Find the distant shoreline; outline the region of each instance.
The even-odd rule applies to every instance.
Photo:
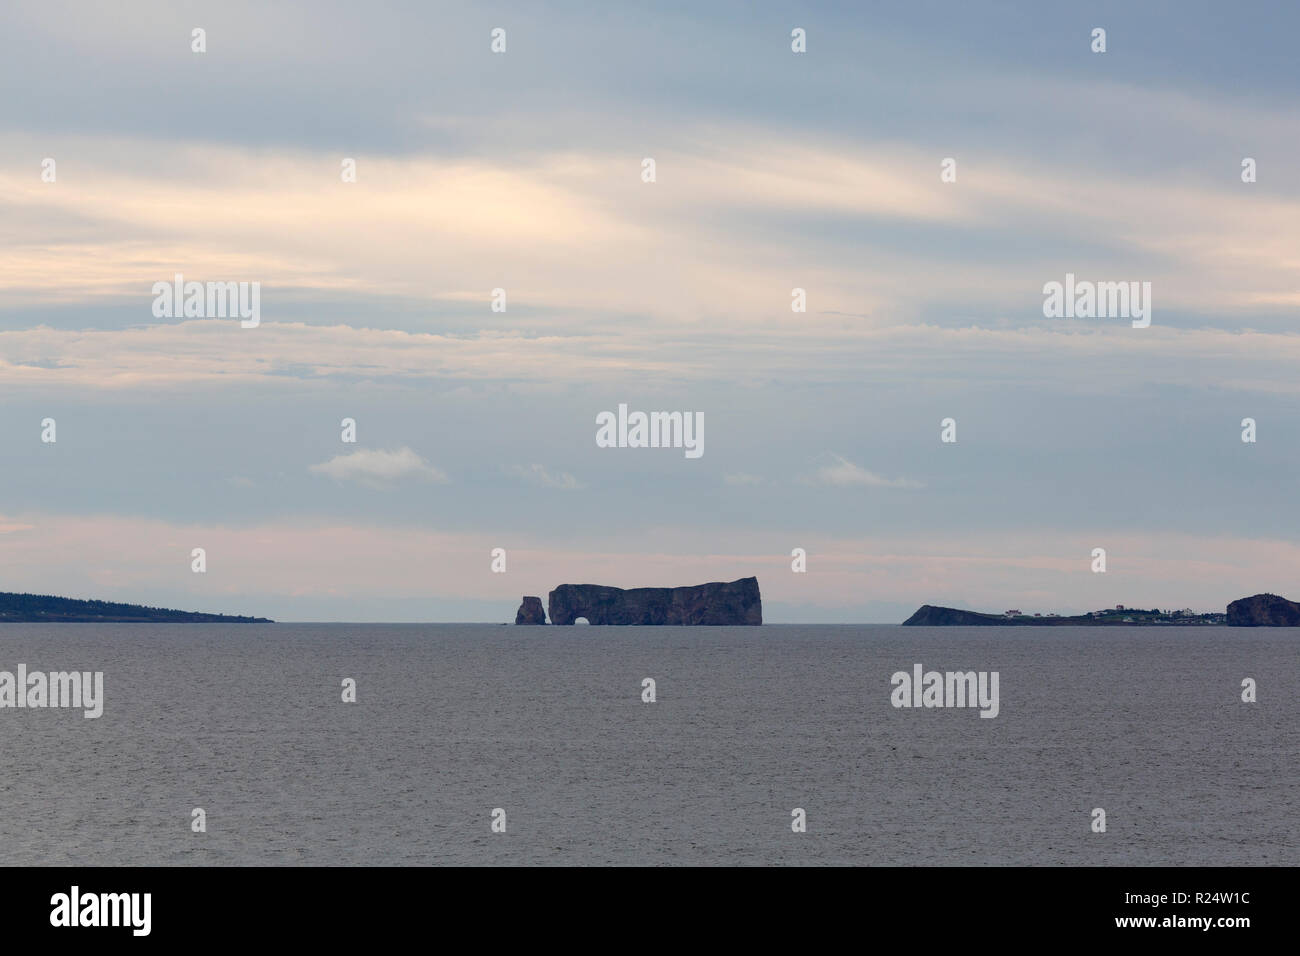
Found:
[[[1221,626],[1227,624],[1226,613],[1195,613],[1175,612],[1110,610],[1081,615],[1036,614],[1032,615],[1005,613],[1001,615],[928,605],[924,605],[901,625],[905,626],[1163,626]]]
[[[1231,602],[1223,613],[1197,613],[1187,609],[1180,610],[1136,609],[1121,605],[1083,615],[1027,615],[1014,608],[1000,615],[925,604],[905,621],[902,626],[1139,626],[1172,627],[1205,626],[1260,627],[1300,627],[1300,604],[1270,593],[1261,593]]]
[[[1149,627],[1260,626],[1300,627],[1300,604],[1273,594],[1263,593],[1231,602],[1224,613],[1131,608],[1122,605],[1082,615],[1024,614],[1014,609],[998,614],[925,604],[898,626],[1031,626]],[[0,591],[0,623],[114,623],[135,624],[168,623],[263,624],[276,623],[273,619],[255,616],[185,611],[134,604]],[[342,624],[375,623],[425,625],[481,623],[487,625],[508,625],[508,622],[382,622],[294,621],[298,624]],[[836,622],[835,626],[863,626],[865,622]],[[784,622],[786,626],[799,626],[801,622]]]
[[[93,600],[80,600],[53,596],[11,592],[0,592],[0,623],[271,623],[275,623],[272,619],[258,617],[183,611],[139,605]]]

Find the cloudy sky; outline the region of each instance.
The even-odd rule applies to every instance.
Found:
[[[797,3],[72,3],[21,1],[0,8],[0,588],[306,620],[511,620],[520,598],[568,582],[672,586],[758,574],[768,621],[899,621],[922,603],[1063,613],[1116,604],[1213,609],[1258,590],[1300,597],[1300,333],[1300,76],[1294,68],[1295,13],[1276,3]],[[1152,283],[1152,323],[1043,317],[1043,285],[1065,277]],[[154,317],[152,285],[181,273],[187,280],[260,282],[261,325],[245,330],[236,319]],[[703,413],[706,450],[597,448],[595,416],[618,407]],[[207,573],[191,573],[192,548],[207,550]],[[1107,549],[1107,574],[1091,573],[1094,547]],[[507,550],[507,573],[490,571],[492,548]],[[791,572],[791,549],[807,550],[807,573]],[[341,419],[356,419],[357,442],[341,442]],[[1257,420],[1258,442],[1241,442],[1244,417]],[[939,441],[946,417],[957,420],[957,443]],[[791,311],[791,289],[806,289],[807,312]],[[792,29],[806,30],[807,53],[791,52]],[[191,52],[193,28],[206,30],[206,53]],[[44,418],[56,419],[57,442],[41,441]],[[1243,158],[1256,160],[1257,182],[1242,182]],[[1106,53],[1091,52],[1095,27],[1106,29]],[[356,183],[342,182],[343,159],[356,159]],[[506,30],[506,52],[489,49],[496,27]]]

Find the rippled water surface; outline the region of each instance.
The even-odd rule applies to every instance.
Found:
[[[103,670],[106,705],[97,721],[68,710],[0,709],[0,862],[7,864],[589,864],[1055,864],[1300,864],[1300,732],[1298,630],[1105,628],[1011,629],[796,625],[755,628],[533,628],[487,625],[8,625],[0,625],[0,670]],[[928,670],[999,671],[1000,714],[989,720],[968,709],[894,709],[889,676],[918,662]],[[1245,677],[1259,681],[1258,704],[1240,701]],[[1089,831],[1094,807],[1106,809],[1107,833]],[[807,833],[791,832],[791,809],[806,809]],[[207,833],[191,833],[191,810],[206,810]],[[357,703],[341,702],[341,681],[356,679]],[[507,833],[492,834],[489,815],[505,810]],[[642,680],[655,679],[658,701],[642,703]]]

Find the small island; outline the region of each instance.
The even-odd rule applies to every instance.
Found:
[[[268,618],[191,612],[95,600],[82,600],[24,593],[0,592],[0,623],[266,623],[275,623]]]

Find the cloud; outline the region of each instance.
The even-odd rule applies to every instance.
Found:
[[[237,320],[192,320],[122,330],[31,328],[0,331],[0,377],[8,387],[141,389],[192,386],[245,387],[256,380],[292,388],[346,377],[418,385],[429,380],[622,382],[635,373],[653,374],[662,381],[742,382],[756,375],[833,382],[859,381],[867,371],[878,381],[1013,381],[1036,388],[1072,387],[1106,393],[1143,384],[1183,384],[1289,394],[1300,392],[1294,369],[1300,358],[1300,334],[1159,326],[1159,315],[1150,329],[1132,330],[1126,321],[1092,327],[1068,320],[1045,320],[1033,327],[894,325],[806,332],[793,339],[784,329],[755,327],[740,340],[725,330],[698,329],[665,338],[652,326],[631,325],[598,334],[536,335],[487,330],[459,335],[265,320],[256,330],[242,330]],[[1035,288],[1035,305],[1041,318],[1041,296]],[[724,352],[733,362],[717,361]]]
[[[916,488],[923,487],[922,483],[905,478],[887,479],[863,468],[838,455],[832,454],[833,463],[821,467],[809,481],[810,483],[846,487],[856,486],[873,487]]]
[[[510,308],[560,311],[565,317],[636,313],[661,326],[681,328],[686,314],[736,326],[790,321],[790,288],[807,288],[810,311],[798,322],[842,325],[863,315],[914,319],[931,307],[954,305],[985,315],[1000,308],[1037,322],[1043,283],[1067,271],[1151,280],[1162,311],[1210,309],[1230,320],[1240,310],[1280,310],[1293,297],[1300,202],[1294,196],[1243,191],[1237,176],[1201,179],[1098,170],[991,147],[957,184],[939,185],[934,150],[917,145],[863,143],[827,132],[793,144],[787,134],[737,122],[674,131],[677,152],[659,151],[660,184],[630,192],[627,153],[602,142],[574,149],[510,149],[511,158],[436,155],[358,156],[362,178],[356,189],[338,183],[337,156],[299,147],[266,151],[216,143],[197,147],[141,138],[79,137],[60,140],[58,150],[81,157],[78,176],[50,184],[0,168],[0,218],[13,227],[0,233],[0,295],[4,302],[33,306],[120,297],[149,322],[150,286],[181,271],[191,278],[262,281],[268,322],[283,316],[290,290],[309,290],[323,299],[344,294],[485,306],[489,291],[502,282],[497,263],[511,261]],[[56,152],[45,135],[14,134],[13,155]],[[1258,141],[1274,114],[1260,113],[1239,138]],[[788,242],[803,246],[806,260],[790,274]],[[442,250],[432,265],[422,250]]]
[[[511,466],[505,469],[507,473],[524,479],[543,487],[567,490],[578,490],[586,487],[572,475],[566,472],[551,473],[542,464],[532,464],[527,466],[519,465]]]
[[[370,450],[359,450],[350,454],[336,456],[328,461],[310,466],[308,470],[313,473],[326,475],[338,481],[354,481],[369,487],[380,488],[402,479],[417,479],[441,484],[450,481],[445,473],[427,462],[419,455],[406,446],[394,451]]]

